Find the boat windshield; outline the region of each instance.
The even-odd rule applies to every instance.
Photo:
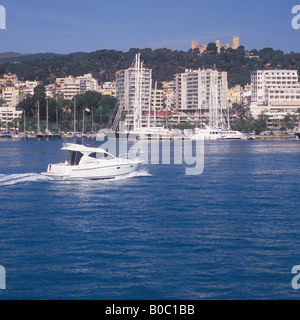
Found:
[[[83,156],[84,155],[80,152],[73,151],[71,152],[70,153],[69,161],[68,161],[71,166],[73,166],[78,165],[80,161]]]
[[[109,160],[113,159],[113,157],[107,153],[93,152],[94,153],[90,153],[89,156],[89,157],[97,159],[104,159]]]

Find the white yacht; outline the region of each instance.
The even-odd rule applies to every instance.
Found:
[[[74,178],[95,180],[100,179],[109,179],[128,174],[134,171],[142,162],[138,160],[133,160],[117,157],[109,153],[105,150],[99,147],[88,147],[83,145],[71,143],[67,143],[60,149],[69,152],[69,159],[63,163],[48,164],[47,172],[42,172],[42,175],[44,175],[56,178],[67,178],[74,179]]]
[[[136,128],[138,129],[129,132],[130,136],[136,136],[142,139],[149,138],[158,139],[166,137],[172,137],[172,134],[169,130],[162,127],[143,127],[139,128]]]
[[[244,140],[248,139],[248,136],[238,131],[230,131],[232,130],[224,131],[226,130],[220,132],[220,134],[221,136],[217,139],[220,140]]]
[[[202,129],[196,128],[193,135],[191,136],[191,140],[236,140],[247,139],[246,135],[238,131],[227,130],[221,129],[213,129],[209,127],[204,128],[206,129]]]

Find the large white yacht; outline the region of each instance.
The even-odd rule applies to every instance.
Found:
[[[191,135],[191,140],[236,140],[247,139],[247,135],[244,134],[238,131],[227,130],[221,129],[213,129],[207,126],[205,129],[202,129],[196,128],[192,136]]]
[[[88,147],[83,145],[71,143],[67,143],[60,149],[69,152],[69,159],[63,163],[48,164],[47,172],[42,172],[42,175],[50,176],[55,178],[86,179],[96,180],[97,179],[109,179],[128,174],[134,171],[141,163],[138,159],[134,160],[116,157],[100,147]]]

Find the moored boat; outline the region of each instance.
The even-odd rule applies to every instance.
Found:
[[[197,141],[198,140],[238,140],[247,139],[247,135],[244,134],[238,131],[219,129],[214,129],[207,126],[205,129],[202,129],[196,128],[192,136],[191,135],[191,140]]]

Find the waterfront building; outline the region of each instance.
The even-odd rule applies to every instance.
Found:
[[[22,116],[23,111],[21,110],[17,110],[16,107],[10,104],[4,104],[0,106],[0,117],[1,131],[7,131],[10,122],[11,123],[12,123],[14,119],[19,118],[23,117]]]
[[[297,112],[300,107],[300,86],[298,78],[298,70],[275,70],[258,70],[251,73],[251,100],[250,109],[251,115],[255,118],[262,112],[269,116],[270,123],[271,122],[276,119],[281,119],[288,114],[297,114]]]
[[[57,78],[56,81],[56,94],[59,94],[63,95],[65,99],[69,99],[69,100],[73,99],[76,95],[85,93],[87,91],[98,91],[98,81],[92,77],[92,74],[86,74],[83,76],[75,77],[71,76],[64,78]]]
[[[231,48],[235,50],[240,46],[240,37],[236,36],[233,36],[232,39],[232,46],[229,45],[229,43],[225,44],[221,44],[221,42],[220,40],[216,40],[215,43],[217,48],[217,52],[220,53],[222,48],[226,49]],[[191,49],[193,50],[198,49],[200,54],[204,53],[207,50],[208,44],[198,44],[198,41],[194,40],[192,41],[191,42]]]
[[[185,71],[184,73],[175,74],[175,106],[177,110],[186,114],[190,122],[197,122],[207,123],[212,127],[225,127],[226,120],[225,118],[228,113],[228,91],[227,72],[221,72],[216,70],[206,69],[190,70]]]

